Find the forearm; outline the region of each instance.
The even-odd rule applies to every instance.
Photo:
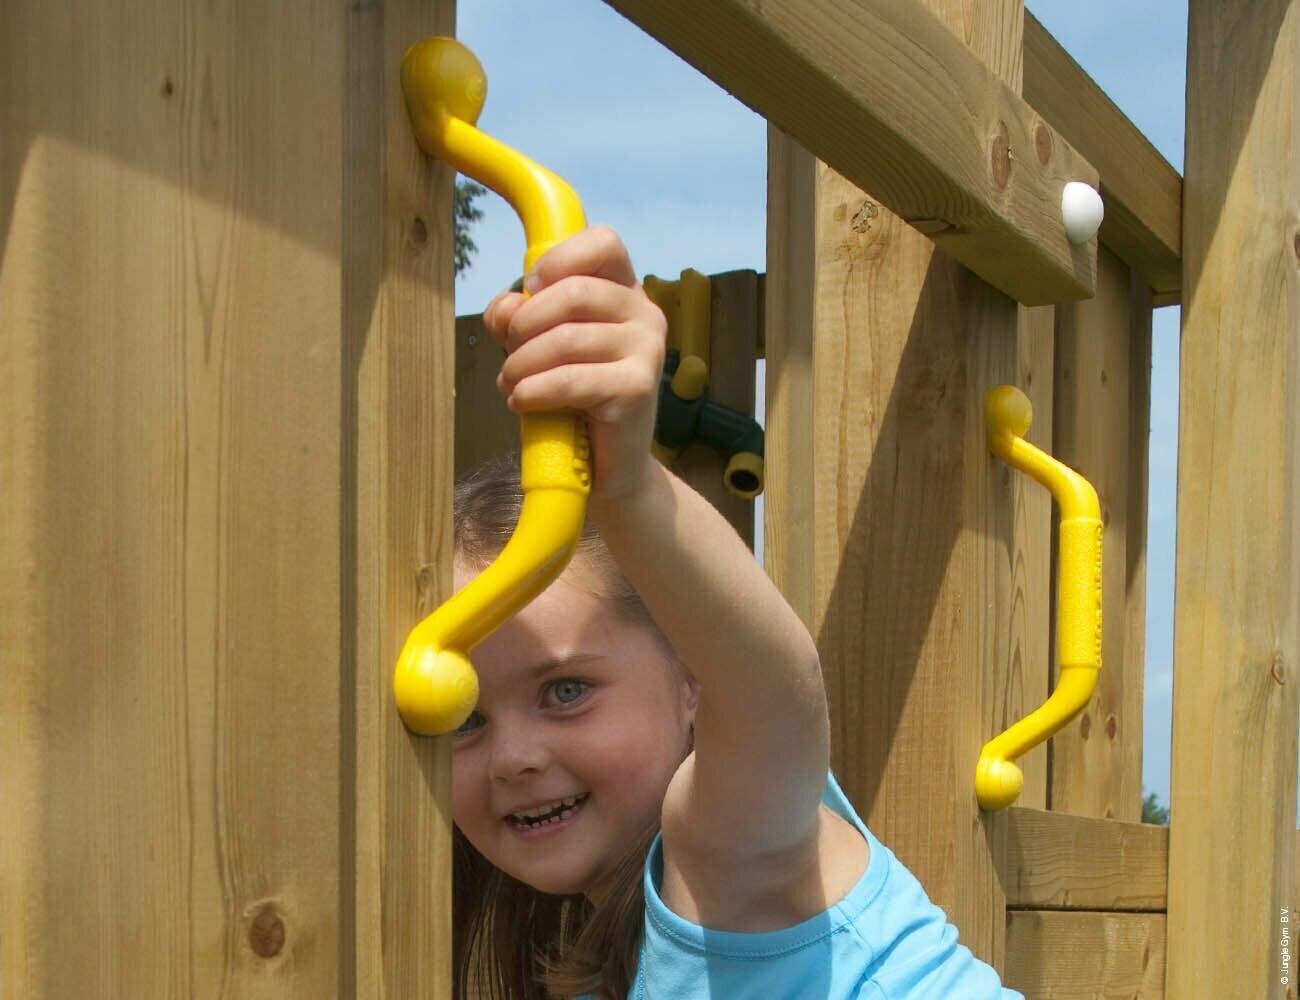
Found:
[[[787,725],[814,759],[829,756],[829,737],[824,688],[815,643],[805,627],[730,524],[707,500],[656,461],[651,461],[644,488],[634,498],[606,503],[594,501],[590,512],[606,544],[689,670],[701,683],[701,715],[717,716],[716,725],[737,735],[752,733],[754,727],[767,727],[767,735],[778,738]]]

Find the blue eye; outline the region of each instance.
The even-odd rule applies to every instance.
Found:
[[[556,681],[550,686],[556,693],[558,700],[563,704],[571,704],[578,700],[585,692],[588,685],[583,681],[573,678],[565,678]],[[566,698],[563,692],[569,692],[571,696]]]

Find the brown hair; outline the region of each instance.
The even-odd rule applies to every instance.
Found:
[[[628,993],[636,965],[644,915],[643,865],[658,828],[657,822],[643,831],[613,872],[610,890],[596,907],[583,894],[559,895],[543,893],[501,871],[480,854],[457,827],[453,832],[453,946],[454,996],[460,1000],[535,1000],[586,993],[619,999]],[[517,524],[522,503],[517,451],[487,460],[456,482],[454,497],[454,530],[456,557],[473,568],[486,567],[501,552]],[[610,602],[615,613],[648,628],[672,663],[680,664],[675,652],[588,519],[570,565],[581,570],[581,581],[566,568],[566,580]]]

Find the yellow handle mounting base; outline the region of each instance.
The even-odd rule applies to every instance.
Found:
[[[975,791],[981,808],[992,811],[1004,808],[1014,803],[1023,786],[1023,772],[1014,761],[1069,723],[1086,706],[1094,691],[1102,661],[1102,524],[1096,491],[1082,476],[1023,439],[1032,421],[1032,406],[1023,392],[1013,386],[1000,386],[988,392],[985,402],[986,429],[993,454],[1048,487],[1061,510],[1058,541],[1057,658],[1060,674],[1056,689],[1042,706],[984,745],[976,770]]]
[[[398,660],[393,681],[395,702],[406,726],[419,734],[436,735],[454,731],[468,718],[478,700],[478,679],[468,657],[471,649],[546,588],[565,567],[581,534],[590,487],[590,456],[584,418],[573,414],[532,414],[521,417],[521,484],[525,499],[517,528],[496,562],[411,630]],[[486,76],[471,50],[452,38],[432,37],[410,46],[403,55],[401,81],[411,125],[421,148],[505,197],[522,219],[527,245],[523,269],[527,273],[547,250],[586,227],[580,200],[566,181],[474,127],[486,96]]]

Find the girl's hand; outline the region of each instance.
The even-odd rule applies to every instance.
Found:
[[[510,290],[495,297],[482,315],[487,331],[509,352],[497,381],[513,413],[577,410],[586,416],[593,459],[592,503],[632,496],[643,487],[655,460],[650,452],[666,345],[667,320],[640,287],[626,250],[618,236],[606,225],[581,231],[543,254],[525,281],[531,298]]]

